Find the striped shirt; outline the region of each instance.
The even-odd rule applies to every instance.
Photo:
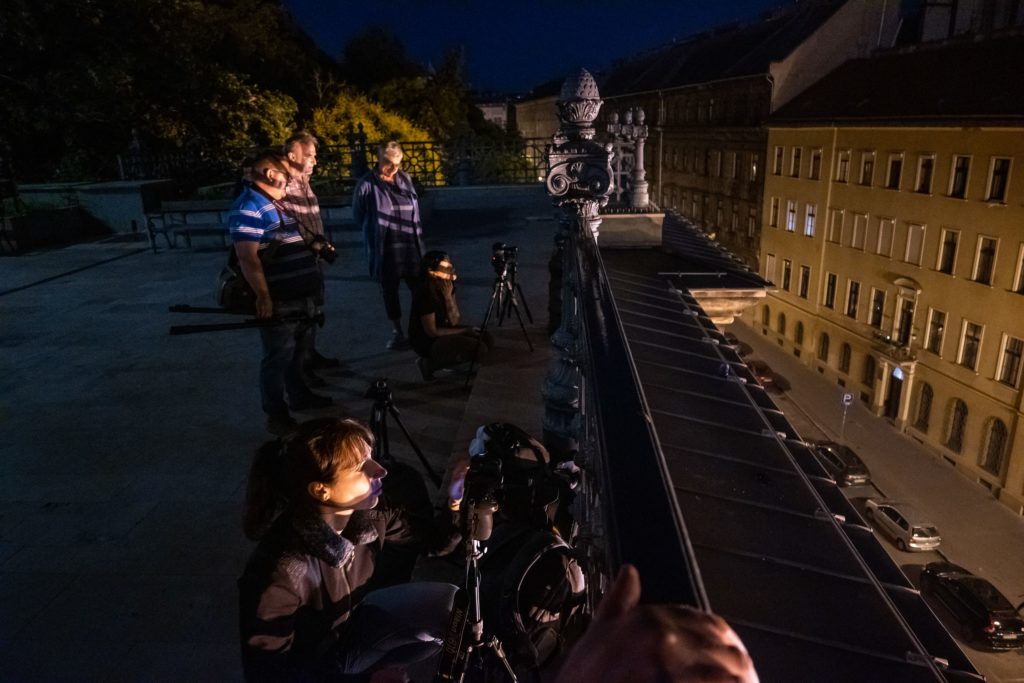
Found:
[[[312,236],[325,234],[318,200],[309,183],[309,175],[300,177],[293,177],[289,180],[284,196],[279,202],[288,217],[298,222],[306,239],[310,240]]]
[[[253,185],[247,185],[234,202],[228,218],[228,226],[234,243],[258,242],[260,258],[271,296],[275,300],[290,300],[318,296],[321,288],[321,276],[313,253],[307,246],[297,228],[295,221],[282,212],[274,202]]]

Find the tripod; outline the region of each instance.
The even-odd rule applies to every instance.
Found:
[[[509,309],[514,312],[530,351],[534,349],[520,312],[516,292],[519,286],[515,281],[515,267],[514,263],[505,262],[500,270],[496,267],[496,276],[488,306],[482,321],[476,347],[472,356],[465,384],[468,385],[473,373],[483,336],[493,311],[497,308],[498,322],[499,327]],[[533,320],[523,297],[523,305],[532,324]]]
[[[393,417],[407,441],[419,459],[429,477],[438,489],[442,487],[442,479],[432,468],[424,455],[401,420],[399,411],[395,406],[392,393],[385,378],[379,378],[370,385],[365,396],[374,400],[371,410],[370,429],[374,436],[373,459],[385,465],[393,461],[389,446],[387,423],[387,418],[389,414]]]
[[[498,327],[502,324],[505,318],[517,301],[521,301],[528,320],[532,324],[534,321],[525,296],[517,280],[517,260],[511,259],[508,263],[506,269],[509,286],[506,290],[510,293],[516,293],[519,297],[511,296],[504,296],[499,293],[498,316]]]
[[[481,575],[478,562],[484,554],[480,547],[480,541],[489,538],[494,514],[498,506],[491,497],[486,497],[480,502],[465,500],[467,529],[465,546],[466,564],[466,585],[457,592],[449,625],[441,655],[435,683],[453,681],[461,683],[470,667],[483,672],[484,668],[484,653],[489,652],[500,662],[512,683],[517,683],[517,678],[499,639],[495,635],[485,636],[480,595]]]

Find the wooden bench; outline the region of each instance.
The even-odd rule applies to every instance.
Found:
[[[156,254],[158,236],[162,235],[169,248],[177,248],[179,236],[184,238],[186,246],[192,248],[192,236],[215,236],[221,239],[222,246],[226,248],[230,243],[230,235],[227,225],[230,203],[218,199],[211,200],[171,201],[162,203],[159,211],[147,213],[147,227],[151,247]],[[333,242],[335,230],[351,229],[353,225],[352,210],[347,197],[325,197],[320,206],[326,237]]]

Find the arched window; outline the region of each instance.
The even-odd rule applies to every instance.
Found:
[[[951,450],[958,453],[962,451],[964,435],[968,413],[967,405],[961,399],[954,399],[951,412],[948,437],[945,445]]]
[[[852,351],[851,346],[847,343],[842,343],[839,359],[839,370],[845,374],[849,373]]]
[[[762,311],[762,323],[766,328],[770,323],[770,307],[767,305],[765,305]]]
[[[982,465],[983,469],[995,475],[1000,475],[1002,472],[1007,440],[1007,426],[999,419],[993,419],[990,425]]]
[[[826,333],[822,333],[819,338],[818,351],[818,360],[828,362],[830,341],[829,337]]]
[[[925,433],[928,431],[932,402],[934,397],[933,390],[929,384],[921,382],[918,400],[916,416],[914,423],[915,428]]]
[[[804,326],[802,322],[798,321],[795,326],[794,338],[797,346],[802,345],[804,340]]]
[[[876,362],[873,356],[867,355],[865,358],[865,362],[862,380],[865,385],[869,388],[874,388],[876,369]]]
[[[786,331],[786,318],[785,314],[780,312],[777,318],[777,327],[779,334],[784,336]]]

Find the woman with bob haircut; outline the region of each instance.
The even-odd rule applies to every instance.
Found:
[[[239,581],[241,648],[246,681],[370,681],[374,683],[432,678],[456,587],[440,583],[411,583],[371,591],[367,590],[383,542],[403,533],[398,513],[379,503],[386,470],[371,458],[373,435],[364,425],[350,419],[322,418],[303,423],[293,434],[260,447],[253,463],[248,484],[245,521],[246,535],[259,541]]]

